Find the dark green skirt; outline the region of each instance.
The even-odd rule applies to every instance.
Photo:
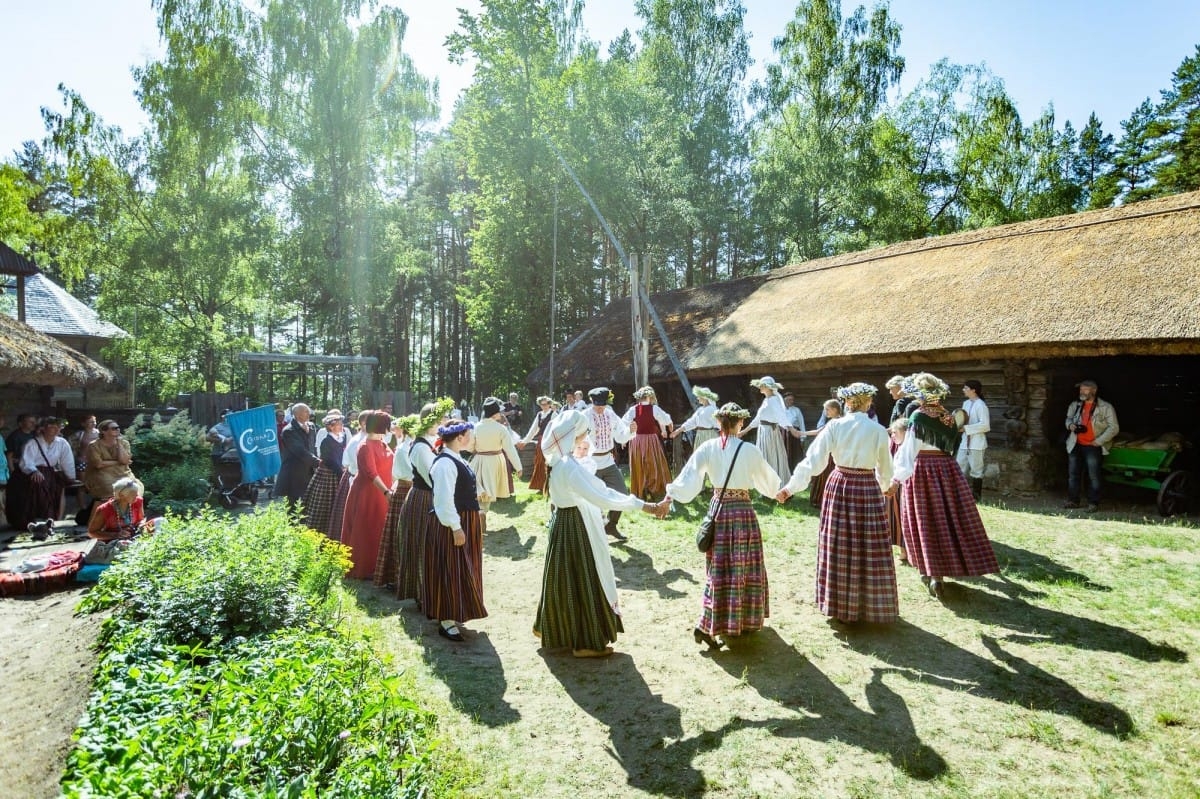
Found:
[[[553,515],[545,563],[542,589],[534,630],[540,634],[543,647],[549,649],[562,648],[602,650],[623,631],[621,620],[609,605],[596,569],[588,534],[578,507],[557,508]]]

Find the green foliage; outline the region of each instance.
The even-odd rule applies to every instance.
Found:
[[[148,419],[140,414],[125,432],[130,443],[134,472],[145,487],[146,501],[157,511],[167,510],[177,514],[193,513],[208,496],[210,464],[209,446],[204,440],[204,428],[191,424],[186,411],[180,411],[167,423],[156,414]]]
[[[100,584],[86,596],[81,607],[89,612],[113,607],[109,636],[133,624],[147,631],[151,640],[161,643],[212,646],[237,638],[260,635],[288,627],[330,623],[336,604],[335,586],[349,567],[348,550],[313,531],[293,527],[282,507],[273,507],[257,513],[232,517],[205,512],[193,520],[171,519],[162,532],[138,545],[136,557],[123,559],[109,569]]]

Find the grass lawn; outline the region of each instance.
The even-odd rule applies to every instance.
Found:
[[[838,628],[829,625],[812,604],[817,520],[803,495],[783,507],[759,501],[771,594],[767,629],[713,655],[694,644],[689,633],[699,613],[704,561],[692,542],[702,505],[682,507],[664,523],[630,513],[622,523],[631,540],[612,547],[625,628],[612,658],[582,662],[565,653],[541,651],[530,630],[538,599],[548,514],[544,501],[525,490],[492,511],[485,543],[485,594],[490,617],[467,624],[467,643],[443,641],[418,611],[365,584],[355,588],[381,645],[395,653],[397,667],[415,676],[427,702],[439,713],[446,754],[469,774],[471,797],[641,796],[786,797],[1178,797],[1200,797],[1200,530],[1192,523],[980,506],[1003,571],[1002,575],[949,583],[945,605],[929,597],[912,568],[897,566],[902,622],[890,627]]]

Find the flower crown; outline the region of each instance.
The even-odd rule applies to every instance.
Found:
[[[949,387],[946,383],[930,373],[918,373],[908,377],[902,385],[902,389],[905,393],[915,397],[923,402],[939,402],[950,393]]]
[[[474,424],[470,422],[456,422],[447,425],[439,426],[437,430],[438,436],[443,440],[449,437],[458,435],[470,430],[474,430]]]
[[[715,412],[714,416],[719,419],[724,418],[748,419],[751,413],[734,402],[728,402]]]
[[[417,425],[413,434],[414,437],[421,435],[427,430],[437,425],[456,408],[455,402],[452,398],[444,397],[433,402],[433,410],[428,414],[419,418]]]
[[[719,397],[714,391],[706,387],[698,387],[693,388],[693,395],[698,399],[704,399],[714,404],[716,403]]]
[[[863,382],[855,382],[837,389],[837,395],[839,399],[845,400],[853,397],[866,396],[874,396],[877,392],[877,388],[870,384]]]
[[[398,417],[393,421],[393,426],[401,428],[408,437],[417,438],[426,428],[419,428],[422,420],[418,414],[409,414],[404,416]]]
[[[656,396],[655,392],[651,386],[644,386],[633,392],[633,397],[638,400],[641,400],[651,396]]]

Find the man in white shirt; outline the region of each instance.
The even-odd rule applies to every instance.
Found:
[[[805,430],[805,421],[801,410],[795,403],[793,391],[784,391],[783,400],[791,427],[787,432],[786,445],[789,467],[793,468],[803,457],[804,452],[802,444]]]
[[[595,475],[610,488],[625,495],[629,494],[624,478],[616,464],[613,454],[614,447],[628,442],[633,437],[629,427],[609,406],[613,395],[608,387],[597,387],[588,392],[592,403],[589,419],[591,423],[589,438],[592,458],[596,465]],[[605,530],[608,535],[621,542],[628,539],[616,528],[622,511],[609,511]]]
[[[972,493],[977,502],[981,500],[984,471],[984,456],[987,446],[987,434],[990,430],[990,415],[982,393],[982,383],[977,380],[966,380],[962,390],[966,400],[963,407],[966,418],[962,431],[962,436],[956,459],[965,476],[968,477]]]

